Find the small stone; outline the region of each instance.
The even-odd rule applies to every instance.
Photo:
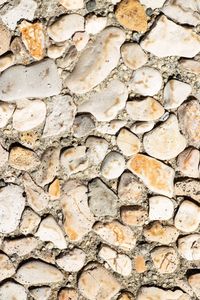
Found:
[[[140,44],[144,50],[148,51],[158,57],[177,56],[187,57],[191,58],[195,56],[200,50],[200,37],[195,33],[194,33],[192,29],[186,28],[179,25],[168,19],[163,15],[157,21],[155,26],[143,40]]]
[[[200,62],[196,61],[192,59],[183,59],[183,58],[179,60],[179,64],[181,67],[182,68],[187,71],[198,75],[200,72]]]
[[[190,178],[186,178],[188,179],[177,181],[175,184],[175,194],[178,196],[186,196],[190,195],[190,197],[200,203],[200,196],[199,192],[200,188],[200,184],[199,180],[192,179]]]
[[[91,263],[84,270],[81,274],[79,278],[78,285],[80,292],[83,296],[89,300],[109,300],[114,296],[117,294],[121,287],[120,283],[118,282],[112,274],[99,264],[95,264]]]
[[[125,128],[121,129],[117,137],[116,141],[119,148],[125,156],[131,156],[139,152],[140,150],[140,141],[138,137]]]
[[[135,70],[141,67],[146,64],[148,58],[146,54],[140,46],[136,43],[126,43],[122,45],[121,50],[121,54],[124,62],[126,66],[133,70]]]
[[[10,240],[8,239],[3,241],[3,248],[2,248],[5,253],[10,256],[15,254],[18,256],[23,256],[29,254],[37,247],[39,243],[38,240],[33,237],[18,237],[20,238],[15,238]]]
[[[130,86],[134,93],[141,94],[139,95],[146,96],[152,96],[158,93],[161,88],[162,84],[162,76],[160,72],[157,69],[149,67],[142,67],[134,71],[132,81],[131,79]]]
[[[176,252],[173,247],[162,246],[154,248],[151,252],[151,256],[153,261],[154,266],[157,270],[158,272],[162,274],[169,273],[173,273],[177,269],[179,262]]]
[[[129,251],[133,249],[135,246],[136,242],[136,238],[133,232],[130,228],[130,227],[123,225],[119,222],[116,220],[106,223],[98,222],[93,226],[93,230],[107,243],[112,244],[110,245],[116,246],[125,251]]]
[[[1,40],[0,51],[0,55],[1,55],[8,51],[10,46],[11,36],[11,34],[7,27],[5,26],[1,23],[0,24],[0,32]]]
[[[142,121],[153,121],[159,119],[164,113],[164,109],[162,105],[156,100],[154,98],[148,97],[142,100],[138,100],[128,101],[126,105],[126,110],[133,120]]]
[[[186,200],[184,201],[183,201],[179,207],[178,211],[175,217],[174,222],[175,227],[181,231],[188,233],[191,232],[195,231],[198,227],[200,222],[200,209],[198,205],[190,201]]]
[[[56,42],[63,42],[71,38],[72,36],[75,32],[84,31],[84,19],[81,15],[77,14],[70,14],[68,15],[64,15],[62,16],[52,24],[48,27],[47,31],[51,39],[52,39]]]
[[[61,290],[58,295],[58,300],[78,300],[78,294],[76,290],[71,288],[65,288]]]
[[[121,218],[123,223],[130,226],[143,226],[145,223],[148,217],[148,213],[147,212],[143,207],[139,206],[123,206],[122,208],[121,206],[120,212]]]
[[[0,158],[1,156],[0,164],[0,168],[6,167],[4,166],[7,164],[8,160],[8,151],[7,151],[3,148],[1,144],[0,145]]]
[[[113,271],[118,273],[125,277],[130,275],[132,271],[132,264],[131,260],[127,255],[119,253],[111,248],[105,245],[104,247],[103,245],[98,254],[101,259],[107,262],[109,266],[113,269]]]
[[[88,161],[86,151],[86,147],[84,146],[79,146],[75,147],[69,148],[66,150],[64,150],[61,154],[60,158],[61,164],[66,173],[69,175],[77,173],[83,171],[88,168]]]
[[[131,293],[127,292],[122,292],[118,298],[116,299],[119,300],[134,300],[135,299]]]
[[[119,130],[121,128],[125,126],[127,122],[124,120],[115,119],[110,122],[108,123],[102,123],[95,129],[99,132],[103,134],[115,135]]]
[[[26,208],[23,213],[22,215],[22,219],[20,225],[20,230],[22,234],[26,235],[28,234],[32,234],[37,228],[41,220],[40,216],[35,213],[32,209],[28,208]]]
[[[76,117],[73,124],[73,134],[76,138],[80,138],[89,135],[91,132],[95,127],[95,126],[94,122],[90,116],[86,114],[82,114],[77,116]]]
[[[88,112],[94,115],[95,118],[99,121],[108,121],[112,120],[117,116],[118,112],[124,108],[125,106],[126,101],[128,97],[128,91],[126,87],[123,83],[118,80],[114,80],[109,83],[107,87],[97,93],[93,93],[89,100],[85,102],[78,107],[78,111],[81,112]]]
[[[177,80],[173,80],[168,81],[164,89],[164,105],[166,109],[174,109],[178,107],[187,99],[190,94],[192,90],[191,86],[188,84]]]
[[[96,0],[90,0],[86,2],[86,8],[89,12],[93,11],[96,7]]]
[[[156,196],[149,198],[149,218],[151,221],[154,220],[168,220],[172,218],[174,213],[174,205],[172,200],[166,197],[162,196]]]
[[[104,159],[101,165],[101,173],[107,180],[118,178],[123,172],[125,168],[125,160],[123,156],[119,153],[115,151],[112,151],[108,153]]]
[[[50,184],[48,192],[50,197],[52,200],[59,199],[61,194],[61,190],[59,178],[58,180],[57,178]]]
[[[117,206],[118,198],[116,194],[109,188],[105,185],[105,183],[98,178],[92,180],[89,184],[89,205],[90,209],[94,215],[99,217],[104,216],[115,216],[117,213]]]
[[[0,279],[1,281],[12,276],[13,274],[14,276],[15,270],[14,265],[13,265],[8,256],[2,253],[0,253],[1,268],[0,271]]]
[[[172,290],[165,290],[152,286],[154,287],[143,287],[140,289],[137,297],[136,300],[149,300],[149,296],[152,300],[154,299],[165,300],[171,299],[176,300],[190,300],[190,297],[185,293],[184,293],[180,290],[170,291]]]
[[[52,283],[50,284],[57,283],[63,280],[64,278],[63,274],[54,266],[52,265],[39,260],[33,259],[31,261],[25,262],[18,269],[15,277],[18,282],[25,285],[38,285]]]
[[[85,252],[80,249],[76,248],[73,249],[65,254],[61,254],[60,256],[56,258],[56,262],[58,266],[62,269],[67,272],[77,272],[81,270],[85,263],[86,257],[86,256]]]
[[[139,1],[135,0],[122,0],[118,5],[115,14],[117,21],[125,28],[133,31],[144,32],[147,30],[147,16],[146,16],[144,7],[141,5]]]
[[[154,127],[155,123],[152,121],[147,122],[145,121],[138,121],[134,123],[131,127],[132,128],[130,128],[133,133],[138,134],[144,134],[145,132],[149,132]]]
[[[10,54],[3,55],[5,56],[0,57],[0,72],[2,72],[7,69],[15,63],[15,57],[14,55],[9,53]]]
[[[31,57],[27,50],[26,50],[25,46],[22,41],[20,37],[16,36],[18,37],[14,37],[11,43],[10,48],[14,56],[15,62],[15,64],[20,64],[27,65],[31,63]]]
[[[134,259],[134,266],[137,273],[143,273],[147,271],[146,263],[144,257],[140,255],[138,257],[137,255]],[[126,300],[126,298],[124,299],[125,300]],[[127,299],[128,300],[129,300],[129,298]],[[132,299],[131,297],[130,300]]]
[[[196,273],[196,274],[189,276],[188,281],[189,283],[192,288],[192,289],[197,297],[199,298],[200,296],[200,273]]]
[[[135,156],[128,161],[128,169],[131,171],[142,180],[147,187],[153,192],[170,197],[174,196],[173,195],[174,187],[174,182],[173,184],[175,174],[173,169],[170,167],[157,160],[142,154],[136,154]]]
[[[86,17],[86,20],[85,29],[88,34],[93,34],[93,35],[98,33],[104,29],[106,27],[107,23],[107,18],[105,17],[99,17],[94,14]]]
[[[29,149],[24,148],[20,146],[15,146],[11,149],[9,157],[9,165],[13,168],[17,169],[18,170],[22,170],[26,171],[31,170],[35,170],[38,166],[40,163],[39,157],[36,154],[36,153]]]
[[[12,116],[15,109],[15,106],[12,104],[7,103],[3,102],[0,101],[0,128],[2,128],[6,126],[9,121],[9,120]]]
[[[53,45],[55,44],[49,46],[49,48],[47,50],[47,55],[49,58],[56,59],[60,57],[64,54],[66,49],[68,45],[68,42],[65,43],[61,45],[55,45],[57,44]]]
[[[102,162],[105,156],[108,149],[108,142],[103,138],[92,136],[91,136],[87,138],[86,143],[86,147],[88,148],[87,153],[88,158],[91,165],[97,165]]]
[[[40,287],[32,288],[30,291],[31,296],[36,300],[48,300],[50,296],[51,292],[51,288],[49,287],[48,287],[42,286],[44,287]]]
[[[140,0],[140,3],[144,5],[148,8],[156,9],[157,8],[161,8],[166,0],[156,0],[158,1],[152,0]]]
[[[185,176],[196,178],[198,178],[200,175],[199,167],[200,157],[200,151],[192,147],[189,147],[180,153],[177,159],[177,166],[179,171]]]
[[[27,294],[25,288],[19,284],[16,283],[12,281],[6,281],[8,282],[4,282],[0,287],[0,299],[2,300],[7,299],[23,300],[27,300]]]
[[[186,236],[185,236],[178,239],[178,251],[181,256],[187,260],[191,261],[200,259],[200,234],[191,234]]]
[[[76,32],[73,37],[73,39],[72,39],[75,46],[77,50],[78,51],[82,51],[86,46],[89,40],[89,36],[87,32]]]
[[[74,1],[68,0],[59,0],[59,3],[64,6],[67,10],[76,10],[80,9],[84,7],[84,1],[82,0],[72,0]]]

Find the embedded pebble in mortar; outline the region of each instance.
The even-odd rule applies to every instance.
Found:
[[[84,114],[76,116],[74,121],[72,131],[73,129],[73,136],[75,136],[76,138],[80,138],[89,135],[91,132],[95,127],[95,126],[94,122],[90,116],[86,114]]]
[[[200,37],[195,33],[194,33],[192,29],[187,28],[178,25],[164,16],[161,16],[157,21],[155,26],[150,31],[140,44],[143,49],[153,54],[158,57],[179,56],[191,58],[195,56],[200,50]]]
[[[102,123],[98,126],[97,126],[96,130],[101,133],[104,134],[115,135],[119,130],[121,128],[125,126],[127,122],[125,120],[115,119],[110,122],[108,123]]]
[[[7,54],[3,55],[5,56],[0,57],[0,72],[2,72],[7,69],[11,66],[15,64],[15,56],[13,54],[9,53]]]
[[[23,256],[29,254],[38,246],[39,242],[36,238],[32,237],[18,237],[10,240],[8,239],[4,240],[3,244],[2,249],[7,255],[12,255],[16,254],[18,256]]]
[[[125,160],[123,156],[119,153],[115,151],[112,151],[108,153],[104,159],[101,165],[101,172],[102,176],[109,180],[112,179],[118,178],[123,172],[125,168]]]
[[[94,14],[92,15],[90,15],[86,16],[85,25],[85,29],[88,34],[93,34],[93,35],[98,33],[104,29],[106,27],[107,23],[107,18],[105,17],[99,17]]]
[[[27,171],[30,170],[34,170],[39,166],[40,162],[40,160],[36,153],[29,149],[21,147],[22,146],[15,146],[11,148],[9,156],[9,165],[13,168],[19,170]]]
[[[147,220],[148,216],[148,214],[146,210],[141,206],[122,206],[120,210],[120,215],[123,223],[130,226],[143,226]]]
[[[140,46],[136,43],[124,43],[121,48],[121,52],[122,58],[126,66],[133,70],[135,70],[141,67],[146,64],[148,58],[147,55]]]
[[[198,298],[200,297],[200,273],[196,273],[196,274],[189,276],[188,281],[190,285],[191,286],[193,291]]]
[[[76,290],[71,288],[65,288],[61,290],[58,295],[58,300],[78,300],[78,294]]]
[[[27,295],[25,288],[19,284],[18,284],[13,281],[5,281],[0,287],[0,298],[1,300],[6,299],[24,300],[28,300]]]
[[[68,44],[68,42],[65,43],[61,45],[58,45],[54,44],[49,46],[47,50],[47,55],[49,58],[56,59],[63,55],[65,52],[67,48]]]
[[[185,176],[196,178],[199,178],[200,174],[199,166],[200,160],[200,154],[199,150],[192,147],[189,147],[182,152],[181,152],[177,158],[177,169]]]
[[[48,300],[50,296],[51,292],[51,288],[49,287],[38,287],[34,288],[31,288],[30,293],[32,297],[36,300]]]
[[[108,142],[103,138],[98,137],[94,136],[89,136],[86,141],[86,147],[88,148],[87,152],[87,156],[90,164],[93,165],[97,165],[102,162],[105,156],[108,149]]]
[[[0,279],[1,281],[12,276],[13,274],[14,276],[15,270],[14,265],[13,265],[8,256],[2,253],[0,253],[1,268],[0,269]]]
[[[117,137],[116,141],[119,148],[125,156],[131,156],[139,152],[141,144],[139,138],[127,129],[126,128],[122,128],[124,129],[121,129]]]
[[[20,64],[27,65],[31,63],[31,57],[27,50],[26,50],[25,46],[22,41],[20,37],[14,37],[11,43],[10,48],[14,56],[15,60],[15,64]]]
[[[127,292],[122,292],[118,298],[116,299],[119,300],[134,300],[135,299],[131,293]]]
[[[51,199],[51,200],[55,200],[60,198],[61,194],[61,189],[60,182],[58,178],[56,178],[50,185],[48,191],[49,195]]]
[[[68,76],[66,80],[66,84],[69,89],[76,94],[82,94],[87,92],[97,85],[102,82],[117,65],[120,58],[120,47],[125,40],[125,36],[124,32],[120,29],[116,27],[107,28],[97,35],[96,40],[88,47],[84,50],[79,59],[72,73]],[[84,63],[87,61],[87,64]]]
[[[76,173],[81,172],[88,168],[88,160],[85,146],[78,146],[76,147],[68,148],[61,153],[60,160],[61,165],[68,176],[69,176]]]
[[[192,59],[180,59],[179,62],[179,66],[183,69],[187,71],[198,75],[200,72],[200,62]]]
[[[8,151],[7,151],[3,148],[1,144],[0,145],[0,158],[1,156],[0,164],[0,168],[1,168],[5,167],[8,161],[8,153],[9,155]]]
[[[149,300],[149,297],[151,297],[151,299],[168,300],[168,299],[179,300],[190,300],[190,297],[185,293],[180,290],[170,291],[172,290],[166,289],[164,290],[160,288],[156,287],[152,286],[154,287],[143,287],[140,289],[137,297],[136,300]]]
[[[174,213],[174,205],[172,200],[166,197],[162,196],[154,196],[149,198],[149,220],[168,220],[172,218]]]
[[[162,274],[169,273],[173,273],[177,269],[179,262],[177,254],[174,248],[172,247],[162,246],[154,248],[151,252],[151,256],[154,266],[157,270],[158,272]]]
[[[163,97],[164,99],[164,107],[167,109],[174,109],[178,107],[187,99],[190,94],[192,90],[191,86],[188,84],[177,80],[171,79],[173,80],[168,81],[166,85],[165,85]]]
[[[22,215],[20,224],[19,229],[21,233],[25,235],[30,234],[31,234],[36,231],[37,228],[41,220],[40,216],[35,213],[32,209],[28,208],[26,208],[23,213]]]
[[[133,77],[130,83],[130,87],[134,93],[141,94],[139,95],[146,96],[152,96],[158,93],[161,88],[162,84],[162,76],[160,72],[156,69],[151,67],[142,67],[133,72]]]
[[[131,127],[132,128],[130,128],[133,133],[138,134],[144,134],[146,132],[150,131],[152,128],[153,130],[153,128],[155,124],[153,121],[145,122],[147,121],[138,121],[134,123]]]
[[[6,126],[12,116],[15,109],[15,106],[12,104],[7,103],[0,101],[0,128],[2,128]]]
[[[0,55],[2,55],[3,54],[9,50],[11,38],[11,34],[7,27],[5,26],[1,23],[0,26],[0,32],[1,40],[0,51]]]
[[[178,239],[178,251],[181,256],[189,261],[198,260],[200,259],[200,234],[191,234],[186,236],[185,236]]]
[[[56,262],[59,267],[67,272],[77,272],[81,270],[85,263],[86,257],[86,256],[85,252],[80,249],[76,248],[72,249],[74,250],[71,250],[65,254],[61,253],[56,259]]]
[[[74,35],[72,41],[73,39],[73,44],[74,44],[77,50],[77,51],[81,51],[86,47],[89,40],[89,34],[88,36],[87,32],[76,32]]]
[[[183,181],[181,180],[176,182],[175,185],[175,194],[178,196],[186,196],[190,195],[191,198],[199,202],[200,204],[200,196],[199,192],[200,188],[200,184],[199,180],[191,179],[192,178],[188,178]]]
[[[68,0],[59,0],[59,3],[64,6],[67,10],[75,10],[80,9],[84,7],[84,1],[82,0],[72,0],[74,1]]]

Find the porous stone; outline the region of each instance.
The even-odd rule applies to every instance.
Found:
[[[189,276],[188,281],[190,285],[192,288],[192,289],[197,297],[200,297],[200,273],[196,273],[196,274]]]
[[[65,7],[66,9],[71,10],[75,10],[80,9],[84,7],[84,1],[82,0],[72,0],[74,1],[68,0],[59,0],[59,3]]]
[[[200,154],[199,150],[192,147],[189,147],[180,153],[177,159],[177,167],[180,172],[185,176],[196,178],[198,178],[200,175],[199,166],[200,158]]]
[[[155,196],[149,198],[149,220],[168,220],[173,217],[174,211],[174,205],[172,200],[166,197],[162,196]]]
[[[58,295],[58,300],[78,300],[78,294],[76,290],[72,288],[65,288],[61,290]]]
[[[0,128],[2,128],[6,126],[13,114],[15,107],[13,104],[7,103],[0,101]]]
[[[84,146],[78,146],[76,147],[68,148],[61,153],[60,159],[61,165],[66,173],[69,175],[77,173],[83,171],[88,168],[88,161],[86,151],[86,147]]]
[[[153,261],[154,266],[157,270],[158,272],[162,274],[165,273],[173,273],[177,269],[179,262],[177,254],[174,248],[172,247],[162,246],[154,248],[151,252],[151,257]]]
[[[191,261],[200,259],[200,234],[196,233],[198,234],[192,234],[182,237],[178,239],[178,251],[181,256],[187,260]]]
[[[140,134],[144,134],[145,132],[149,132],[152,128],[153,130],[154,125],[155,125],[154,121],[137,121],[130,127],[132,128],[130,128],[132,132],[139,135]]]
[[[1,268],[0,271],[0,280],[2,281],[7,278],[12,277],[10,276],[14,275],[15,271],[14,265],[13,265],[8,256],[2,253],[0,253]]]
[[[86,147],[88,148],[87,152],[87,156],[91,165],[97,165],[102,162],[105,156],[108,149],[108,142],[103,138],[98,137],[94,136],[91,136],[87,138],[86,143]]]
[[[63,269],[67,272],[77,272],[81,270],[85,263],[86,257],[86,256],[85,252],[78,248],[74,248],[74,249],[70,251],[65,254],[61,254],[56,258],[56,262],[59,267]]]
[[[0,24],[0,32],[1,40],[0,51],[0,55],[1,55],[8,51],[10,46],[11,36],[11,34],[7,27],[5,26],[1,23]]]
[[[28,300],[27,295],[25,288],[21,285],[16,283],[17,282],[9,281],[5,281],[0,287],[0,298],[1,300],[6,299],[24,300]]]
[[[99,17],[94,14],[86,17],[85,24],[85,29],[88,34],[93,34],[93,35],[98,33],[104,29],[106,27],[107,23],[107,18],[105,17]]]
[[[26,208],[23,213],[22,216],[19,229],[20,229],[20,232],[25,235],[30,234],[32,234],[37,228],[41,220],[40,216],[35,213],[32,209],[28,208]]]
[[[40,160],[36,153],[29,149],[21,147],[22,146],[15,146],[11,148],[9,158],[9,165],[13,168],[18,170],[22,170],[26,171],[30,170],[34,170],[39,166],[40,162]]]
[[[140,141],[138,137],[125,128],[121,129],[117,137],[116,141],[119,148],[125,156],[131,156],[139,152],[140,148]]]
[[[195,200],[200,203],[200,193],[199,195],[200,184],[199,180],[197,180],[190,178],[186,178],[184,181],[180,180],[175,183],[175,194],[178,196],[186,196],[191,195],[189,196]]]
[[[8,256],[15,254],[18,256],[23,256],[29,254],[37,247],[39,243],[37,239],[33,237],[19,237],[12,239],[9,240],[9,239],[4,240],[2,249]]]
[[[147,55],[140,46],[136,43],[126,43],[122,45],[121,50],[121,54],[124,62],[126,66],[133,70],[135,70],[141,67],[146,64],[148,58]]]
[[[185,293],[178,289],[178,290],[173,291],[168,289],[166,290],[153,286],[154,287],[143,287],[140,289],[137,297],[136,300],[148,300],[150,296],[152,299],[167,300],[165,299],[182,300],[190,300],[190,297]]]
[[[120,212],[121,218],[124,224],[131,226],[143,226],[147,220],[148,216],[146,209],[141,206],[123,206],[122,208],[121,206]]]
[[[167,109],[174,109],[178,107],[187,99],[190,94],[192,90],[191,85],[177,80],[171,79],[173,80],[169,80],[165,86],[164,91],[163,98],[164,96],[164,107]]]
[[[77,116],[76,117],[73,124],[73,135],[78,138],[80,138],[89,135],[91,132],[95,127],[95,126],[94,122],[90,116],[86,114],[82,114]]]
[[[36,300],[48,300],[50,296],[51,292],[51,288],[49,287],[43,286],[41,287],[31,288],[30,293],[32,297]]]
[[[119,153],[115,151],[112,151],[108,153],[104,159],[101,165],[101,174],[107,179],[114,179],[119,177],[123,172],[125,168],[125,160],[123,156]]]

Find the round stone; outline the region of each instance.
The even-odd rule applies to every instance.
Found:
[[[125,168],[125,160],[123,156],[119,153],[115,151],[111,151],[111,152],[107,154],[107,155],[103,161],[101,167],[101,172],[103,176],[107,179],[114,179],[119,177],[123,172]]]

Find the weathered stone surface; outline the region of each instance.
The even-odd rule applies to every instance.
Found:
[[[200,184],[199,180],[196,180],[188,178],[183,181],[177,181],[175,184],[175,194],[178,196],[188,196],[188,195],[192,198],[200,203],[200,196],[199,192],[200,188]]]
[[[141,47],[136,43],[126,43],[122,45],[121,50],[121,54],[124,62],[127,67],[134,70],[139,68],[146,64],[148,56],[147,58],[147,56]]]
[[[131,226],[143,226],[147,220],[148,216],[146,209],[141,206],[123,206],[122,208],[121,206],[120,212],[121,218],[124,224]]]
[[[67,272],[77,272],[81,270],[85,263],[86,258],[86,254],[81,249],[75,248],[74,249],[70,251],[65,254],[61,254],[61,255],[57,257],[56,262],[59,267],[63,269]]]
[[[155,196],[149,198],[149,218],[151,221],[154,220],[168,220],[173,217],[174,211],[174,205],[172,200],[166,197],[162,196]]]
[[[41,287],[31,288],[30,293],[32,297],[36,300],[48,300],[50,296],[51,292],[51,288],[50,287],[46,287],[45,286]]]
[[[78,300],[78,294],[76,290],[72,288],[65,288],[61,290],[58,295],[58,300]]]
[[[87,17],[86,15],[85,25],[85,29],[88,34],[96,34],[103,30],[106,26],[107,22],[107,18],[105,17],[101,17],[94,15],[88,15]]]
[[[8,281],[4,283],[0,286],[0,300],[7,299],[23,300],[27,300],[27,294],[25,288],[19,284],[16,283],[11,281]]]
[[[11,118],[15,108],[15,106],[11,104],[3,102],[0,101],[0,128],[2,128],[6,126],[9,121],[10,117]]]
[[[35,213],[32,209],[28,208],[26,208],[23,213],[22,216],[22,218],[19,229],[21,230],[19,231],[25,235],[33,233],[37,228],[41,220],[40,216]]]
[[[116,299],[119,300],[134,300],[135,299],[131,293],[127,292],[122,292],[118,298]]]
[[[60,197],[61,193],[61,189],[60,182],[58,178],[56,178],[50,185],[48,191],[49,195],[52,200],[58,199]]]
[[[180,67],[187,71],[198,75],[200,72],[200,62],[192,59],[180,59],[179,61],[179,65],[182,66]]]
[[[40,160],[36,153],[29,149],[21,147],[22,146],[15,146],[10,150],[9,161],[9,165],[14,168],[20,170],[28,171],[29,170],[35,170],[39,165],[40,164]]]
[[[66,78],[66,84],[71,91],[77,94],[82,94],[87,92],[104,80],[109,74],[117,65],[120,57],[120,47],[125,39],[125,35],[121,29],[114,27],[109,27],[98,34],[96,40],[85,50],[83,52],[76,66],[70,75]],[[87,64],[84,63],[87,61]]]
[[[1,23],[0,26],[0,32],[1,40],[0,51],[0,55],[1,55],[8,51],[9,49],[11,37],[11,34],[7,27],[5,26]]]
[[[125,160],[123,156],[119,153],[115,151],[112,151],[108,153],[104,159],[101,165],[101,174],[107,179],[114,179],[119,177],[123,172],[125,168]]]
[[[23,256],[29,254],[37,247],[39,243],[37,239],[33,237],[16,237],[18,238],[4,240],[2,250],[8,255],[12,255],[14,254],[19,256]]]
[[[192,289],[197,297],[200,297],[200,273],[195,273],[197,274],[191,275],[188,279],[188,281],[190,285],[192,288]]]
[[[50,45],[47,50],[47,55],[49,58],[56,59],[63,55],[65,52],[68,46],[68,41],[66,42],[58,45],[54,44]]]
[[[144,5],[148,8],[156,9],[157,8],[161,8],[166,0],[156,0],[158,1],[152,0],[140,0],[140,3]]]
[[[200,234],[191,234],[186,236],[185,236],[178,239],[178,251],[181,256],[189,261],[198,260],[200,259]]]
[[[65,7],[65,8],[69,10],[73,10],[80,9],[84,7],[84,1],[82,0],[72,0],[74,1],[68,0],[59,0],[59,3]]]
[[[198,178],[200,175],[199,165],[200,159],[200,151],[192,147],[189,147],[186,149],[181,153],[179,155],[177,159],[177,167],[180,172],[185,176],[196,178]]]
[[[187,98],[190,94],[192,90],[191,86],[188,84],[177,80],[171,79],[173,80],[168,81],[164,89],[164,107],[167,109],[174,109],[180,106]]]
[[[86,147],[84,146],[79,146],[75,147],[69,148],[62,152],[60,158],[61,164],[65,172],[69,175],[77,173],[83,171],[88,168],[88,161],[86,151]]]
[[[149,300],[149,297],[153,298],[151,299],[166,300],[170,299],[177,300],[190,300],[190,297],[185,293],[180,290],[173,291],[169,290],[164,290],[160,288],[156,287],[142,287],[139,291],[139,293],[136,299],[137,300]]]
[[[13,265],[8,256],[2,253],[0,253],[1,268],[0,269],[0,279],[1,281],[12,276],[13,274],[14,276],[15,270],[14,265]]]
[[[88,148],[87,153],[88,158],[91,165],[97,165],[102,162],[105,156],[108,149],[108,143],[105,139],[93,136],[91,136],[87,138],[86,143],[86,147]]]
[[[130,156],[135,154],[139,152],[140,150],[140,146],[141,146],[139,138],[127,129],[126,128],[122,128],[124,129],[121,129],[117,137],[116,141],[119,148],[125,156]]]
[[[77,51],[81,51],[86,47],[89,40],[89,35],[88,33],[84,31],[85,32],[76,32],[73,36],[72,41],[73,39],[73,44],[74,44],[77,50]]]
[[[154,266],[160,274],[161,273],[172,273],[177,269],[179,262],[177,254],[174,248],[172,247],[162,246],[154,248],[151,252],[151,256],[153,261]]]
[[[125,120],[115,119],[110,122],[108,123],[102,123],[96,128],[98,132],[102,133],[103,134],[115,135],[119,130],[121,128],[125,126],[127,122]]]
[[[80,138],[89,135],[95,127],[95,126],[94,122],[90,116],[86,114],[82,114],[77,116],[76,117],[73,124],[73,134],[76,138]]]

